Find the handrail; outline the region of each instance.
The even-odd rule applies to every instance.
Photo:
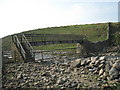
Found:
[[[22,40],[23,38],[22,42],[24,40],[28,46],[29,46],[31,50],[33,50],[32,46],[30,44],[25,36],[26,35],[22,35]]]
[[[26,38],[25,35],[22,35],[22,43],[24,43],[25,47],[29,53],[30,54],[31,54],[34,59],[34,54],[32,46],[30,44]]]
[[[15,34],[13,37],[13,41],[16,45],[21,53],[21,54],[25,60],[26,58],[26,53],[21,44],[19,40]]]

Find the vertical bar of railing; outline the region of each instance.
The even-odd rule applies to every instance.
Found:
[[[33,52],[33,48],[32,47],[25,36],[25,35],[22,36],[23,40],[23,44],[24,42],[26,46],[27,51],[28,49],[29,54],[31,54],[32,58],[36,59],[35,58],[34,56],[35,56]]]

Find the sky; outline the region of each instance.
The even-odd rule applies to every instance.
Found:
[[[75,25],[96,23],[111,22],[117,22],[118,20],[118,1],[120,0],[83,0],[85,1],[81,0],[0,0],[0,38],[11,34],[18,33],[24,31],[32,30],[34,29],[41,28],[54,27],[58,26]]]

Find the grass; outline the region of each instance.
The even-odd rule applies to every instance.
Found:
[[[3,38],[2,39],[2,50],[5,51],[11,50],[12,37],[10,36],[11,35],[7,36]]]
[[[63,40],[65,39],[64,35],[61,37],[60,38],[60,34],[65,34],[65,35],[67,34],[68,35],[67,39],[72,39],[70,38],[75,39],[70,35],[73,34],[71,35],[76,35],[75,38],[76,38],[80,35],[85,36],[87,40],[94,42],[98,41],[102,41],[107,39],[107,23],[100,23],[96,24],[92,24],[78,25],[63,26],[59,27],[51,27],[39,29],[31,30],[19,33],[18,34],[45,34],[54,34],[58,35],[54,37],[49,36],[36,38],[28,38],[29,41],[40,41],[45,40],[43,41],[52,40]],[[113,38],[111,40],[114,42],[112,43],[120,44],[120,34],[119,36],[120,28],[120,23],[111,23],[111,29],[113,30],[112,34],[111,34]],[[34,47],[36,49],[44,50],[43,49],[47,50],[50,49],[48,50],[63,48],[61,49],[72,47],[74,47],[72,46],[76,47],[76,44],[72,44],[66,45],[68,44],[63,44],[61,45],[58,44],[54,45],[49,45]],[[11,48],[11,36],[8,36],[3,38],[3,50],[10,50]]]
[[[86,36],[87,39],[94,42],[97,41],[105,40],[107,37],[106,38],[107,34],[107,24],[106,23],[102,23],[100,24],[93,24],[79,25],[64,26],[59,27],[55,27],[40,29],[32,30],[25,32],[22,33],[27,34],[68,34],[79,35]]]
[[[29,42],[34,42],[47,41],[56,41],[69,40],[80,40],[84,38],[86,38],[80,35],[68,34],[45,34],[37,35],[39,34],[35,35],[37,34],[30,35],[30,36],[25,34],[25,35],[27,38]]]
[[[74,43],[70,44],[55,44],[45,45],[37,46],[33,46],[33,48],[37,50],[37,49],[44,50],[50,50],[61,49],[72,48],[76,48],[76,44],[72,44]]]

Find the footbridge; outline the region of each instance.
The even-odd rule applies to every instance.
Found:
[[[80,35],[68,34],[24,34],[24,35],[27,39],[31,45],[32,46],[49,45],[47,44],[55,44],[70,43],[79,43],[83,41],[83,39],[87,38]]]
[[[32,46],[37,46],[44,45],[55,44],[70,43],[79,43],[81,42],[86,38],[80,35],[63,34],[23,34],[21,35],[14,35],[12,36],[12,40],[14,45],[17,49],[22,58],[23,58],[24,62],[35,61],[35,54],[36,50],[33,49]]]
[[[19,56],[21,56],[24,61],[24,62],[33,61],[35,60],[34,52],[32,51],[34,51],[32,47],[24,35],[21,35],[21,37],[16,36],[18,35],[14,35],[13,34],[12,39],[14,45],[17,49],[18,50],[14,49],[14,50],[19,52]],[[16,56],[15,55],[15,57],[16,57]]]

